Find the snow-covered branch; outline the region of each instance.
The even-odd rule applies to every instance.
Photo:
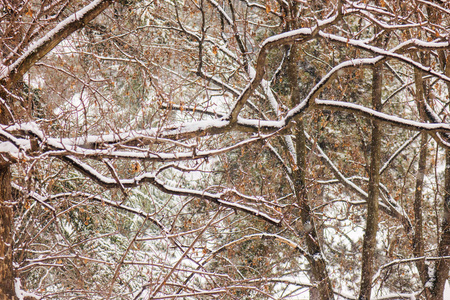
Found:
[[[74,13],[61,22],[44,36],[31,45],[16,61],[0,74],[0,82],[9,77],[9,82],[13,83],[20,79],[32,66],[49,52],[62,41],[64,40],[73,33],[83,27],[107,8],[113,1],[111,0],[95,0],[80,10]]]
[[[119,184],[126,188],[136,187],[144,183],[149,183],[165,193],[173,195],[194,197],[207,200],[222,206],[244,212],[262,219],[276,226],[281,226],[281,221],[255,208],[237,203],[231,202],[223,199],[233,195],[239,198],[241,195],[236,191],[232,189],[219,193],[213,193],[202,191],[172,187],[164,183],[157,179],[154,173],[144,173],[141,175],[128,179],[122,179],[118,182],[114,178],[106,177],[90,166],[76,158],[70,156],[66,156],[61,159],[71,165],[76,169],[102,186],[109,188],[120,187]]]
[[[330,100],[324,100],[316,99],[313,104],[318,108],[324,108],[349,112],[366,117],[366,118],[378,120],[391,125],[404,128],[411,130],[417,131],[438,132],[450,132],[450,125],[445,123],[427,123],[404,119],[399,117],[380,112],[357,104],[347,102]]]

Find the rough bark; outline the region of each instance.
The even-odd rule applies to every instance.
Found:
[[[423,223],[422,204],[423,199],[422,195],[424,176],[426,168],[427,146],[427,134],[423,132],[421,140],[418,167],[416,178],[416,182],[414,198],[414,224],[413,251],[414,257],[424,257]],[[417,105],[422,119],[426,120],[425,108],[424,104],[425,98],[425,90],[426,88],[422,77],[423,73],[416,69],[415,72],[415,85]],[[418,270],[421,281],[424,286],[429,279],[428,272],[428,267],[423,260],[415,262]],[[429,299],[429,291],[425,288],[425,297]],[[419,59],[417,55],[415,59]],[[422,63],[426,63],[423,60]]]
[[[319,243],[317,231],[315,223],[307,197],[305,180],[306,162],[306,139],[303,126],[303,122],[302,120],[297,124],[296,143],[296,148],[297,164],[298,168],[294,172],[294,183],[296,191],[297,203],[301,210],[300,214],[302,225],[304,232],[307,249],[309,254],[312,258],[309,262],[311,267],[312,279],[313,284],[317,286],[313,292],[317,294],[320,299],[325,300],[334,299],[333,291],[330,279],[326,267],[326,263],[322,254],[321,247]]]
[[[18,299],[15,295],[14,282],[15,276],[12,261],[12,256],[13,252],[12,247],[12,236],[13,214],[12,208],[9,204],[11,201],[11,176],[10,167],[7,165],[0,165],[0,239],[0,300],[13,299]]]
[[[450,150],[446,148],[446,163],[444,183],[444,191],[443,216],[441,236],[438,248],[438,256],[450,256]],[[449,277],[449,273],[450,269],[448,260],[442,259],[435,264],[435,282],[432,291],[433,299],[442,300],[445,284]],[[446,75],[450,76],[450,51],[440,51],[439,54],[441,61],[441,67]],[[450,92],[450,83],[447,82],[447,92]],[[450,142],[450,141],[447,135],[447,142]],[[435,19],[434,14],[431,18]]]
[[[426,167],[427,147],[427,134],[423,133],[421,140],[421,145],[419,157],[418,168],[416,178],[416,183],[414,199],[414,226],[413,249],[413,253],[415,257],[423,257],[424,255],[423,225],[422,204],[422,195],[424,176],[425,171]],[[424,260],[416,261],[416,266],[418,270],[421,281],[424,286],[428,279],[428,268]]]
[[[299,120],[295,129],[296,147],[296,165],[294,168],[293,177],[297,204],[300,209],[300,217],[302,223],[301,227],[304,235],[308,253],[310,257],[309,261],[310,265],[312,278],[311,282],[316,286],[310,291],[311,299],[318,299],[325,300],[334,299],[333,289],[331,283],[326,267],[326,263],[322,254],[321,247],[319,243],[317,231],[311,209],[306,190],[306,181],[305,177],[306,171],[306,157],[307,153],[306,146],[306,137],[304,133],[304,129],[303,120]],[[300,54],[300,50],[297,45],[293,45],[290,50],[290,55],[287,68],[288,78],[291,89],[291,104],[295,105],[300,99],[300,89],[298,83],[298,63]]]
[[[16,276],[13,265],[13,249],[12,240],[13,216],[12,204],[11,181],[10,161],[5,160],[3,156],[0,156],[0,300],[13,299],[17,299],[14,286],[14,279]],[[10,124],[10,116],[4,106],[0,104],[0,124]],[[4,93],[0,92],[0,98],[6,100],[7,102],[8,98]]]
[[[442,300],[445,286],[449,273],[449,269],[448,262],[444,259],[440,259],[435,263],[434,270],[434,274],[430,277],[428,267],[423,261],[416,262],[416,266],[419,272],[420,278],[425,287],[424,292],[425,298],[430,299]],[[418,175],[416,181],[416,185],[414,209],[416,223],[415,234],[413,242],[414,247],[413,251],[415,256],[424,256],[423,236],[421,204],[422,200],[421,194],[422,190],[418,183],[423,180],[423,174],[425,170],[425,162],[423,156],[426,156],[426,149],[424,149],[424,144],[425,134],[422,138]],[[442,229],[438,247],[438,256],[448,256],[450,253],[450,167],[450,152],[446,148],[446,165],[444,177],[444,195]],[[425,112],[424,102],[430,98],[430,90],[423,78],[423,73],[416,68],[415,73],[416,97],[421,115],[422,119],[432,122],[436,122],[437,120],[430,119]],[[450,65],[448,62],[448,51],[443,50],[439,50],[438,55],[441,69],[446,76],[450,76]],[[421,57],[417,54],[412,55],[416,61],[421,60],[421,63],[428,66],[430,65],[430,54],[426,52]],[[430,7],[426,7],[429,20],[434,24],[439,22],[435,11]],[[450,84],[447,82],[447,90],[450,91]],[[427,283],[433,283],[430,285],[424,285]],[[447,143],[449,141],[447,135]],[[418,198],[420,193],[420,199]]]
[[[450,150],[446,149],[446,154],[445,184],[444,191],[444,211],[442,225],[441,236],[438,248],[438,254],[440,257],[449,256],[450,254]],[[445,283],[448,278],[449,270],[448,260],[442,258],[436,262],[434,278],[430,279],[435,282],[432,286],[432,299],[438,300],[442,300],[444,292]]]
[[[372,126],[371,151],[370,162],[368,191],[367,208],[366,227],[363,241],[362,258],[361,281],[359,300],[369,300],[371,297],[374,258],[374,254],[376,247],[376,236],[378,228],[378,224],[379,206],[378,202],[379,194],[379,179],[381,143],[382,130],[381,125],[378,121],[372,120]],[[382,67],[382,65],[378,65],[373,68],[372,89],[372,104],[375,110],[381,110]]]

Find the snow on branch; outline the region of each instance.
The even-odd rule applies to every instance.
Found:
[[[407,232],[411,231],[412,226],[408,216],[404,210],[390,195],[387,188],[385,188],[380,182],[380,189],[384,191],[386,195],[383,195],[386,197],[381,197],[382,200],[379,204],[382,211],[391,216],[400,220],[403,224]],[[349,178],[345,177],[342,173],[321,148],[318,144],[315,144],[315,148],[319,151],[319,155],[322,159],[328,166],[336,178],[336,182],[338,182],[345,186],[348,189],[354,192],[360,196],[365,201],[368,197],[368,193],[351,181],[356,177]],[[305,131],[305,135],[312,144],[313,140],[310,137]],[[334,183],[331,181],[327,181],[327,183]]]
[[[375,119],[389,124],[394,126],[401,127],[412,130],[416,131],[439,132],[450,132],[450,124],[442,123],[427,123],[421,122],[405,119],[387,114],[356,104],[342,101],[329,100],[325,100],[315,99],[314,106],[318,108],[324,108],[350,112],[359,115],[372,119]]]
[[[445,13],[450,15],[450,10],[448,9],[447,9],[441,5],[439,5],[435,3],[429,1],[421,0],[416,0],[417,2],[428,5],[429,6],[433,7]]]
[[[76,31],[83,27],[108,7],[114,0],[95,0],[80,10],[74,13],[61,22],[54,28],[45,35],[30,46],[25,53],[24,53],[0,75],[0,82],[9,77],[10,82],[15,82],[21,78],[32,66],[49,52],[62,41]]]
[[[412,263],[423,260],[424,261],[431,261],[446,260],[450,260],[450,256],[438,257],[433,257],[423,256],[421,257],[417,257],[393,260],[379,267],[377,273],[373,276],[373,280],[371,281],[376,282],[381,277],[381,273],[385,270],[394,266],[396,266],[400,264],[407,264]]]
[[[32,137],[37,137],[40,141],[41,152],[48,156],[59,157],[71,155],[75,157],[90,158],[131,159],[136,159],[149,161],[166,162],[205,159],[212,156],[217,156],[248,145],[266,140],[277,134],[275,132],[269,135],[261,134],[225,147],[211,150],[198,150],[196,144],[187,144],[155,136],[147,136],[130,132],[125,136],[121,145],[132,142],[136,140],[147,140],[152,143],[157,142],[173,143],[176,145],[192,149],[191,151],[174,153],[154,152],[144,148],[140,149],[133,147],[127,151],[123,150],[114,150],[114,146],[110,146],[106,149],[89,149],[94,148],[94,144],[100,145],[101,143],[96,141],[110,141],[115,138],[111,136],[94,137],[89,135],[86,139],[92,142],[88,143],[84,140],[76,144],[81,139],[64,139],[50,138],[45,136],[35,123],[24,123],[11,126],[0,125],[0,135],[9,141],[0,143],[0,153],[13,153],[16,158],[19,154],[19,150],[28,151],[31,149],[30,140],[23,138],[17,138],[7,131],[19,134],[26,134]],[[120,142],[120,136],[116,141]],[[84,147],[87,143],[88,149]]]
[[[193,151],[185,152],[170,153],[158,152],[153,152],[146,149],[132,149],[135,151],[118,151],[111,149],[86,149],[79,147],[68,145],[67,146],[61,143],[56,144],[54,139],[48,141],[50,145],[56,148],[55,151],[49,151],[45,153],[50,156],[65,156],[69,155],[88,158],[99,158],[124,159],[138,159],[147,161],[170,162],[202,159],[226,153],[231,151],[269,138],[272,135],[262,135],[248,139],[229,146],[213,150],[208,150],[204,151],[196,149],[196,145],[191,145],[190,147]]]
[[[231,123],[236,123],[240,112],[246,102],[260,84],[263,79],[265,72],[265,65],[267,56],[270,50],[281,45],[289,44],[295,42],[305,42],[313,38],[317,32],[323,28],[330,26],[339,20],[342,16],[339,9],[337,13],[329,18],[322,21],[317,21],[317,25],[310,28],[302,28],[284,33],[278,34],[268,38],[262,43],[261,48],[255,63],[255,70],[254,70],[251,82],[247,85],[236,101],[226,119],[231,121]]]
[[[53,201],[61,199],[65,199],[70,197],[75,198],[84,198],[87,200],[92,201],[130,213],[137,215],[150,222],[157,226],[171,242],[176,247],[183,252],[183,247],[175,238],[175,236],[170,236],[170,230],[164,226],[164,224],[153,216],[153,214],[147,213],[142,210],[127,206],[122,203],[117,202],[109,200],[99,195],[92,194],[84,192],[73,192],[59,193],[54,195],[42,196],[35,192],[28,192],[25,188],[13,183],[13,188],[20,192],[37,201],[55,213],[56,211],[51,205],[47,203]],[[59,213],[53,217],[56,217],[62,213]]]
[[[392,25],[377,19],[371,14],[365,11],[361,10],[355,10],[356,12],[360,14],[374,23],[378,26],[385,30],[396,30],[420,27],[428,24],[428,22],[415,23],[405,24],[399,25],[401,24]]]
[[[46,203],[47,200],[48,199],[35,192],[31,191],[29,192],[24,188],[20,186],[13,182],[11,184],[13,189],[23,194],[39,203],[43,206],[48,209],[54,213],[56,212],[55,208],[53,208],[50,204]]]
[[[422,133],[418,132],[405,142],[396,150],[394,154],[391,155],[391,156],[384,164],[380,169],[379,174],[380,172],[380,176],[385,171],[393,160],[405,149]]]
[[[71,165],[86,176],[92,179],[98,184],[107,188],[118,188],[120,185],[126,188],[136,187],[144,183],[149,183],[157,188],[164,193],[173,195],[182,196],[194,197],[207,200],[222,206],[246,213],[257,217],[273,225],[281,226],[281,220],[275,218],[270,216],[266,213],[262,212],[255,208],[245,205],[225,200],[222,198],[227,198],[231,196],[242,197],[242,195],[233,189],[228,189],[220,193],[210,193],[210,192],[179,188],[169,186],[157,179],[155,173],[147,173],[128,179],[120,179],[118,183],[116,179],[105,176],[87,164],[72,156],[65,156],[60,159]]]
[[[23,262],[24,266],[17,269],[20,272],[24,272],[24,271],[35,267],[40,266],[46,261],[51,261],[63,259],[78,259],[78,260],[94,262],[108,265],[112,265],[112,263],[107,261],[92,258],[87,256],[76,254],[67,254],[69,255],[64,255],[52,256],[42,257],[35,259],[25,259]],[[57,263],[52,263],[56,266],[61,266],[59,267],[63,266]]]
[[[252,240],[275,240],[287,245],[300,253],[306,257],[312,259],[310,254],[298,244],[291,240],[282,236],[276,234],[262,233],[253,234],[247,235],[223,245],[215,250],[209,255],[205,261],[206,264],[208,262],[218,254],[225,250],[229,249],[229,248],[247,241]]]
[[[295,42],[305,42],[315,37],[316,33],[322,38],[339,43],[343,43],[372,52],[381,56],[376,58],[377,61],[388,57],[395,58],[450,83],[450,78],[445,75],[404,56],[397,53],[397,52],[409,50],[412,48],[429,50],[438,49],[445,49],[450,47],[450,42],[426,42],[416,39],[411,39],[397,46],[389,51],[373,46],[367,44],[363,41],[350,39],[332,34],[326,33],[321,30],[337,21],[341,15],[338,10],[338,13],[330,18],[323,21],[318,21],[316,26],[309,28],[302,28],[279,34],[266,39],[262,44],[260,52],[255,63],[256,66],[251,81],[237,99],[226,120],[230,120],[232,124],[237,122],[238,116],[245,103],[254,92],[261,82],[265,73],[265,63],[268,52],[274,47]],[[320,89],[317,92],[311,91],[315,96],[325,84],[315,86]],[[358,60],[354,60],[354,64],[363,64]],[[307,103],[302,104],[307,106]]]
[[[403,43],[402,43],[390,50],[385,50],[381,48],[366,44],[364,41],[351,39],[320,31],[319,36],[327,40],[351,46],[374,53],[374,54],[397,59],[418,69],[424,72],[432,75],[447,82],[450,82],[450,78],[444,74],[436,71],[429,67],[427,67],[422,64],[398,53],[414,48],[426,50],[447,49],[450,47],[450,41],[440,42],[426,42],[416,39],[411,39]]]
[[[331,70],[313,87],[305,98],[301,100],[299,104],[288,112],[282,122],[287,125],[292,119],[302,113],[314,103],[311,102],[315,99],[331,80],[333,80],[338,73],[342,70],[349,68],[361,67],[368,66],[373,66],[381,61],[383,58],[382,56],[378,56],[373,58],[360,59],[356,59],[343,62],[336,66]]]

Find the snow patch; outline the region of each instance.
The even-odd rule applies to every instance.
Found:
[[[448,281],[448,279],[445,284],[443,298],[445,300],[450,300],[450,285]]]
[[[15,281],[15,293],[19,300],[24,300],[25,297],[31,297],[37,299],[41,298],[37,295],[33,293],[30,293],[26,291],[23,290],[22,291],[20,278],[15,278],[14,283]]]
[[[15,153],[17,154],[19,150],[18,150],[16,146],[10,142],[1,142],[0,145],[0,153],[8,153],[12,154]]]

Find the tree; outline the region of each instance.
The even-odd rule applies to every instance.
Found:
[[[205,298],[287,299],[308,293],[310,299],[392,299],[405,298],[441,299],[448,276],[450,178],[448,153],[450,125],[446,124],[450,86],[450,4],[443,1],[300,1],[111,1],[3,1],[1,6],[0,175],[0,299],[40,298],[138,299]]]

